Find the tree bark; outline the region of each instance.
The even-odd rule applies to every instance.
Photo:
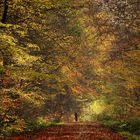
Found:
[[[3,15],[1,21],[2,23],[6,23],[7,16],[8,12],[8,0],[4,0],[4,8]]]

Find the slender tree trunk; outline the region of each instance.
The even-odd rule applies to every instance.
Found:
[[[4,8],[3,15],[1,21],[3,23],[5,23],[7,18],[8,8],[8,0],[4,0]]]

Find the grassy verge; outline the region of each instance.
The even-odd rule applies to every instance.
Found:
[[[124,136],[129,140],[140,140],[140,135],[136,135],[132,134],[131,133],[126,131],[121,131],[123,132],[119,132],[120,134]]]
[[[104,120],[99,120],[99,123],[102,124],[107,127],[114,131],[115,131],[128,138],[128,140],[140,140],[140,119],[138,118],[133,118],[133,119],[125,121],[119,120],[108,119]]]
[[[34,120],[27,120],[26,123],[25,127],[22,129],[19,128],[14,126],[15,127],[11,126],[7,127],[7,129],[6,129],[1,132],[0,133],[0,138],[11,137],[9,136],[16,135],[20,135],[21,133],[21,135],[25,133],[31,133],[41,131],[43,129],[54,126],[63,125],[64,125],[64,123],[57,119],[52,120],[48,122],[46,122],[46,120],[44,118],[40,117],[38,119]]]

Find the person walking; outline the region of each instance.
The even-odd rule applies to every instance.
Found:
[[[79,121],[78,120],[78,115],[76,111],[74,114],[75,118],[75,122]]]

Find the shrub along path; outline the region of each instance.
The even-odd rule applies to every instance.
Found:
[[[70,123],[72,124],[67,124],[59,126],[55,126],[47,128],[38,132],[34,132],[20,135],[21,136],[14,136],[10,138],[4,139],[7,140],[128,140],[117,133],[109,129],[97,124],[88,124],[74,123]]]

